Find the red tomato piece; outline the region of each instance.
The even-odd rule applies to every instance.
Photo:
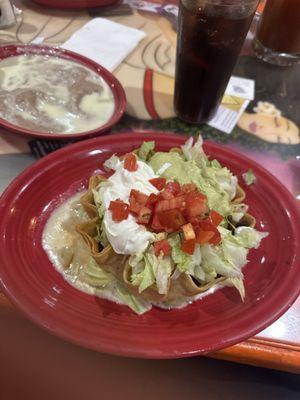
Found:
[[[221,240],[221,236],[218,230],[213,224],[210,218],[205,218],[207,219],[202,220],[200,224],[200,229],[204,231],[209,231],[214,233],[214,235],[210,240],[209,238],[209,243],[215,245],[219,244]]]
[[[210,240],[214,237],[215,233],[211,231],[205,231],[201,230],[203,231],[199,231],[196,238],[196,242],[200,244],[204,244],[209,242],[209,240]]]
[[[213,224],[210,218],[204,218],[206,219],[202,219],[199,223],[199,228],[200,226],[201,230],[207,231],[211,231],[215,232],[217,230],[215,226]]]
[[[181,245],[181,250],[186,253],[191,255],[193,254],[195,250],[195,246],[196,242],[195,239],[191,239],[193,240],[184,240]]]
[[[170,255],[171,253],[171,247],[169,243],[166,239],[165,239],[158,241],[154,243],[154,251],[156,256],[159,256],[162,251],[163,255]]]
[[[189,183],[191,184],[184,184],[182,187],[182,192],[185,193],[193,192],[197,190],[197,188],[195,184],[193,183]]]
[[[214,226],[218,226],[223,220],[224,219],[222,215],[221,215],[217,212],[214,210],[213,209],[210,213],[210,218]]]
[[[172,193],[168,191],[164,190],[160,193],[160,197],[163,199],[168,200],[174,198],[174,197],[173,193]]]
[[[145,224],[145,225],[149,223],[151,219],[152,211],[152,210],[147,207],[143,206],[142,205],[138,213],[137,218],[137,222],[140,224]]]
[[[179,183],[177,182],[168,182],[165,187],[165,191],[172,193],[175,196],[181,192],[181,188]]]
[[[138,168],[137,160],[135,154],[131,153],[129,153],[125,155],[124,160],[124,169],[129,170],[127,171],[133,172],[137,170]]]
[[[130,198],[129,201],[129,211],[134,214],[137,215],[138,215],[140,211],[143,206],[144,205],[139,204],[136,200],[135,198]]]
[[[146,205],[146,204],[148,200],[148,196],[145,194],[135,189],[132,189],[129,197],[131,201],[132,197],[138,203],[141,205]]]
[[[184,205],[184,196],[177,196],[179,197],[174,197],[170,199],[166,200],[160,200],[156,203],[155,210],[157,212],[159,212],[174,209],[179,209],[183,207]]]
[[[210,244],[217,245],[221,242],[221,236],[218,230],[217,230],[214,235],[209,241]]]
[[[109,209],[112,213],[112,217],[113,221],[118,222],[122,221],[127,219],[129,214],[129,208],[128,204],[124,203],[122,200],[118,199],[114,201],[112,201],[110,202]]]
[[[207,200],[206,196],[205,196],[199,192],[191,192],[187,194],[185,199],[186,203],[186,211],[188,216],[190,217],[194,217],[205,214],[208,211]]]
[[[147,206],[152,206],[159,200],[160,196],[156,194],[152,193],[151,193],[148,198],[147,201]]]
[[[169,210],[157,213],[160,224],[163,226],[165,231],[170,232],[175,232],[179,230],[181,226],[185,224],[187,222],[186,221],[180,210],[176,209],[171,209],[173,210]]]
[[[151,224],[151,229],[155,232],[160,232],[164,231],[164,227],[161,224],[159,220],[158,214],[154,214]]]
[[[149,180],[149,181],[154,187],[160,191],[165,187],[166,183],[166,178],[165,178],[157,177],[159,178],[154,178]]]

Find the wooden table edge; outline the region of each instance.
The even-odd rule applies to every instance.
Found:
[[[246,341],[238,344],[221,350],[217,352],[208,354],[207,357],[224,360],[231,361],[254,366],[279,370],[292,373],[300,374],[300,347],[292,345],[287,345],[284,343],[270,341],[258,339],[249,339]]]

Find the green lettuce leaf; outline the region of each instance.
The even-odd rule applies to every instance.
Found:
[[[152,305],[148,302],[141,299],[128,292],[124,286],[119,282],[117,280],[116,289],[116,293],[120,300],[124,303],[131,309],[135,312],[140,315],[143,314],[148,311],[152,308]]]
[[[129,262],[132,268],[132,275],[131,280],[134,285],[139,286],[139,291],[140,293],[155,283],[158,289],[158,293],[163,294],[167,293],[168,285],[168,281],[171,275],[172,269],[172,265],[171,258],[162,256],[156,257],[153,252],[153,248],[150,248],[147,252],[130,257]]]
[[[152,155],[155,148],[155,142],[153,141],[146,141],[148,142],[144,142],[138,150],[138,154],[139,158],[145,161],[147,161],[151,155]]]
[[[94,287],[104,287],[115,280],[116,279],[114,275],[101,269],[93,259],[90,259],[84,272],[83,280],[87,283]]]
[[[114,154],[112,156],[105,161],[103,165],[106,169],[111,170],[116,170],[118,166],[119,166],[121,162],[119,158],[119,157]]]
[[[170,238],[169,237],[169,242],[172,248],[171,255],[172,258],[176,266],[180,272],[187,272],[191,269],[192,261],[193,261],[192,256],[184,252],[180,249],[180,239],[179,235],[176,235]]]
[[[261,242],[261,240],[268,236],[268,232],[260,232],[250,227],[245,227],[241,226],[241,227],[236,228],[233,236],[232,239],[233,240],[240,245],[249,249],[252,248],[258,248]]]
[[[242,176],[245,182],[248,186],[252,185],[256,181],[256,177],[251,169],[249,170],[245,173]]]
[[[236,278],[228,278],[220,283],[224,286],[235,287],[238,291],[243,302],[245,298],[245,290],[243,280],[244,279],[240,278],[234,277]]]

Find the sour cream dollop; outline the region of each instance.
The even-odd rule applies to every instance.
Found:
[[[150,242],[154,240],[154,235],[144,227],[136,222],[135,217],[130,214],[127,219],[120,222],[113,222],[111,212],[108,208],[112,200],[120,199],[127,203],[129,202],[129,196],[132,189],[136,189],[145,194],[158,193],[158,190],[148,181],[153,178],[157,177],[151,167],[142,161],[137,161],[138,169],[132,173],[123,167],[124,161],[115,163],[115,172],[107,181],[107,185],[100,188],[99,193],[100,197],[105,209],[103,221],[107,237],[111,245],[116,253],[130,255],[142,252],[146,249]]]

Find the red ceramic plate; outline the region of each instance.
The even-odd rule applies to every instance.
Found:
[[[300,261],[300,247],[299,214],[292,196],[272,175],[252,161],[241,155],[213,143],[205,143],[205,150],[239,176],[250,168],[254,171],[258,181],[252,186],[245,188],[250,211],[257,219],[257,228],[270,232],[270,236],[263,240],[260,249],[250,251],[250,260],[244,270],[245,274],[246,299],[243,304],[234,288],[225,288],[183,309],[168,311],[155,308],[140,317],[126,307],[82,293],[68,284],[51,264],[41,246],[41,236],[46,222],[54,209],[73,194],[86,186],[88,177],[96,171],[101,171],[103,161],[115,152],[122,154],[130,151],[140,145],[143,140],[156,140],[159,149],[165,150],[183,143],[187,137],[165,134],[148,134],[136,132],[92,139],[69,146],[46,157],[29,168],[16,178],[3,195],[0,204],[1,219],[0,224],[1,239],[0,254],[0,281],[6,294],[20,310],[32,320],[49,331],[65,339],[89,348],[104,352],[127,356],[154,358],[175,358],[211,352],[239,342],[259,332],[274,321],[291,306],[299,291]]]
[[[110,87],[114,96],[115,106],[115,111],[111,118],[103,125],[93,130],[77,133],[70,134],[50,133],[34,131],[12,124],[4,119],[0,118],[0,125],[13,132],[28,136],[38,137],[44,139],[60,139],[64,140],[73,139],[81,139],[93,136],[99,135],[109,130],[112,126],[116,124],[125,112],[126,104],[126,96],[123,88],[120,83],[110,72],[100,65],[89,59],[79,54],[61,48],[41,45],[8,45],[6,46],[0,46],[0,60],[10,57],[21,55],[30,55],[35,54],[42,55],[46,55],[63,58],[83,65],[102,77]]]
[[[116,3],[120,0],[63,0],[65,1],[59,0],[33,0],[34,2],[48,7],[62,9],[79,9],[84,8],[99,7],[111,5]]]

